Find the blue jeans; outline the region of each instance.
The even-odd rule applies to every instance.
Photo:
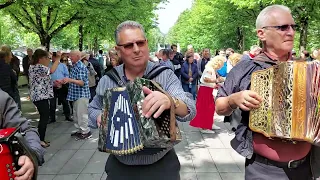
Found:
[[[196,95],[196,84],[192,84],[190,89],[189,84],[182,83],[182,87],[185,92],[188,92],[192,94],[195,101]]]

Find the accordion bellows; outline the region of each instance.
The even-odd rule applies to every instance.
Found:
[[[250,115],[249,126],[252,131],[258,132],[263,134],[267,137],[275,137],[293,140],[306,141],[315,144],[320,144],[320,114],[319,110],[320,106],[320,63],[317,61],[312,62],[300,61],[290,62],[282,62],[274,66],[267,69],[254,72],[251,77],[251,90],[257,92],[263,99],[263,101],[258,109],[251,110]]]
[[[106,90],[104,98],[104,106],[102,120],[99,130],[99,138],[98,147],[100,151],[111,153],[117,155],[127,155],[136,153],[145,148],[170,148],[181,141],[181,135],[175,119],[174,106],[169,110],[165,110],[159,118],[145,118],[142,114],[142,104],[145,96],[142,90],[143,85],[152,90],[157,90],[165,93],[157,83],[143,78],[138,78],[133,82],[128,83],[125,87],[118,87]]]

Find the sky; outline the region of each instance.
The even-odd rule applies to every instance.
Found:
[[[180,14],[185,10],[189,8],[191,8],[193,0],[168,0],[169,2],[159,6],[162,7],[163,7],[163,9],[157,10],[159,27],[161,32],[165,34],[168,33],[169,30],[174,24],[177,20]]]

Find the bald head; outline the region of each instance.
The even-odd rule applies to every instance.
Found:
[[[70,53],[70,58],[72,63],[74,64],[78,62],[81,58],[81,52],[76,50],[72,51]]]

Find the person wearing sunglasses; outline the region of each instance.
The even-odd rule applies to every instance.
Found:
[[[216,101],[216,114],[230,116],[238,107],[241,111],[241,124],[237,127],[236,136],[231,142],[231,146],[240,154],[246,158],[245,167],[245,180],[253,180],[257,179],[262,180],[278,179],[285,180],[305,180],[318,179],[320,176],[320,147],[317,148],[309,143],[301,141],[294,143],[290,141],[285,141],[276,138],[270,139],[259,133],[253,133],[248,126],[250,110],[258,108],[263,100],[261,96],[255,92],[250,90],[250,84],[251,74],[258,70],[265,69],[276,64],[280,61],[287,61],[291,59],[291,52],[293,48],[296,26],[290,10],[288,7],[281,5],[273,5],[267,7],[261,11],[256,20],[256,25],[257,35],[262,43],[262,53],[254,57],[252,61],[241,61],[230,71],[223,86],[219,89]]]
[[[105,168],[108,175],[107,180],[164,180],[179,180],[180,163],[175,151],[171,148],[161,149],[150,149],[146,148],[136,154],[121,156],[109,155]],[[132,81],[136,78],[147,74],[158,65],[149,60],[149,55],[148,42],[142,25],[133,21],[126,21],[117,26],[115,33],[116,48],[117,53],[124,63],[114,68],[120,77],[122,82],[126,83]],[[158,82],[167,93],[175,100],[174,104],[175,108],[176,119],[180,121],[190,121],[196,115],[195,102],[189,93],[185,93],[182,88],[179,80],[172,70],[166,69],[151,80]],[[107,88],[117,87],[116,83],[107,76],[103,76],[100,81],[97,87],[96,94],[89,106],[89,122],[92,128],[97,128],[101,121],[101,117],[103,106],[103,100],[104,94]],[[171,106],[168,96],[160,92],[152,91],[146,87],[143,87],[143,90],[146,95],[142,107],[145,117],[153,116],[157,118],[161,115],[163,111]]]

